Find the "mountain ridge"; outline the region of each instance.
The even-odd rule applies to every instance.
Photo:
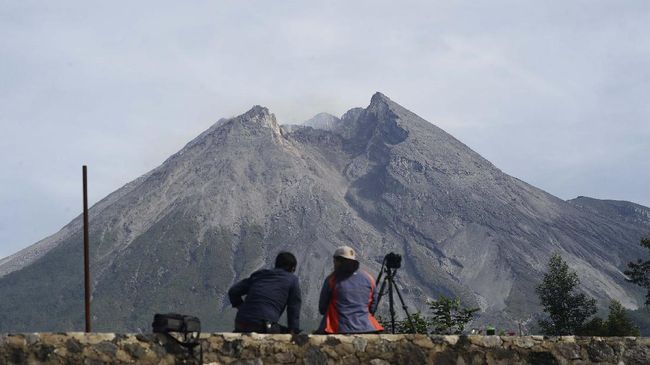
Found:
[[[284,249],[295,253],[299,261],[298,273],[305,294],[303,316],[309,324],[317,321],[316,303],[322,280],[331,269],[330,256],[336,246],[347,244],[356,248],[366,269],[376,273],[385,254],[392,250],[405,256],[398,282],[410,305],[423,310],[426,300],[441,294],[458,296],[484,310],[477,322],[509,325],[534,318],[538,309],[533,290],[550,254],[560,251],[583,279],[583,289],[600,300],[616,296],[627,307],[639,306],[641,294],[621,276],[626,261],[641,254],[637,238],[648,228],[642,224],[634,224],[566,202],[505,173],[457,139],[378,92],[367,107],[348,110],[330,130],[307,127],[284,129],[266,107],[256,106],[240,116],[219,120],[156,168],[114,192],[91,208],[91,234],[96,328],[107,330],[146,330],[153,312],[178,311],[198,313],[208,329],[226,329],[235,312],[227,305],[226,288],[258,268],[269,266],[275,254]],[[74,219],[63,235],[46,238],[48,250],[35,259],[20,261],[21,254],[0,264],[0,295],[7,299],[0,302],[0,329],[63,330],[82,322],[80,303],[71,299],[82,288],[80,266],[74,264],[81,240],[79,218]],[[49,307],[57,316],[58,322],[43,316]]]

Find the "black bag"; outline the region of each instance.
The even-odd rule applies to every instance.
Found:
[[[203,364],[203,356],[202,345],[199,339],[201,328],[200,321],[197,317],[173,313],[166,314],[155,314],[154,319],[152,324],[153,332],[164,334],[180,345],[188,350],[190,356],[197,364]],[[195,359],[194,348],[199,345],[199,359]]]
[[[183,315],[175,313],[168,313],[166,314],[155,314],[152,325],[154,333],[166,333],[173,332],[182,334],[201,333],[201,327],[200,320],[196,317],[187,315]]]

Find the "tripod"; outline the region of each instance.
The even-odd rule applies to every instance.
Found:
[[[377,285],[380,282],[384,273],[387,273],[380,287],[377,302],[377,308],[384,294],[387,283],[388,285],[388,289],[389,307],[391,319],[391,332],[395,335],[395,310],[394,306],[395,304],[393,291],[396,292],[409,322],[411,328],[411,332],[415,334],[416,330],[413,322],[408,310],[408,308],[404,301],[402,296],[394,280],[397,272],[397,267],[390,267],[390,265],[386,265],[386,259],[385,259],[376,281]]]

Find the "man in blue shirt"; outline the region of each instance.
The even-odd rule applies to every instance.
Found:
[[[256,271],[248,278],[237,283],[229,289],[228,294],[232,306],[238,310],[235,320],[235,332],[248,332],[269,333],[286,332],[299,333],[299,318],[301,303],[301,293],[297,276],[293,274],[297,265],[297,261],[294,255],[288,252],[281,252],[276,257],[274,269],[267,269]],[[277,323],[286,306],[287,314],[288,328],[284,328]],[[241,296],[246,296],[244,300]]]

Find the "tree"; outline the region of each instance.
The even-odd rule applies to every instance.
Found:
[[[640,336],[646,336],[644,337],[650,336],[650,312],[645,308],[641,308],[636,310],[628,310],[627,314],[639,329],[640,333]]]
[[[585,336],[640,336],[640,329],[635,325],[629,316],[627,310],[622,306],[620,302],[613,300],[609,307],[610,311],[607,320],[603,320],[599,317],[595,317],[581,327],[575,334]]]
[[[464,327],[473,317],[474,313],[480,309],[478,308],[474,308],[470,309],[462,307],[460,299],[450,299],[443,295],[441,295],[438,300],[429,301],[429,305],[434,315],[430,319],[431,322],[432,332],[438,334],[462,334]]]
[[[544,334],[549,335],[570,335],[578,333],[587,319],[596,313],[596,300],[576,291],[580,281],[577,274],[571,271],[566,263],[558,253],[551,256],[548,265],[548,271],[544,276],[542,281],[536,289],[543,307],[548,317],[538,322]]]
[[[643,261],[639,258],[636,263],[632,262],[628,263],[628,267],[629,269],[624,272],[628,277],[628,281],[638,285],[648,290],[645,302],[646,306],[650,306],[650,260]],[[650,250],[650,236],[640,239],[640,244]]]
[[[608,330],[606,321],[599,317],[594,317],[589,321],[584,324],[581,328],[577,330],[576,335],[583,336],[608,336]]]
[[[627,314],[626,310],[619,301],[613,300],[609,308],[610,312],[606,323],[607,325],[607,336],[640,336],[640,330],[634,324]]]

